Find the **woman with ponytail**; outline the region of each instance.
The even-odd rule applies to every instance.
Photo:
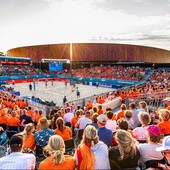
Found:
[[[48,155],[48,156],[45,160],[41,162],[39,166],[39,170],[46,170],[50,169],[50,170],[54,169],[65,170],[74,170],[75,168],[75,162],[72,156],[68,155],[64,155],[65,151],[65,146],[64,141],[62,137],[58,135],[54,135],[49,138],[48,144],[44,149],[44,154]]]
[[[98,137],[96,128],[94,126],[88,125],[85,129],[84,131],[82,140],[76,151],[74,156],[76,161],[77,168],[81,170],[85,170],[100,169],[105,169],[109,170],[110,168],[109,158],[108,155],[108,148],[106,144],[105,144],[101,141],[99,141],[99,137]]]
[[[63,118],[59,117],[58,119],[57,117],[56,124],[57,129],[56,127],[55,132],[58,136],[59,134],[63,139],[64,141],[68,140],[72,138],[72,129],[71,131],[70,127],[64,125],[64,121]]]
[[[34,137],[34,133],[33,135],[34,129],[35,131],[34,124],[32,123],[30,123],[26,125],[23,132],[20,133],[23,135],[23,152],[29,152],[29,150],[34,150],[35,148],[36,143]]]

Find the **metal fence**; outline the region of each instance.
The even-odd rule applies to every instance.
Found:
[[[170,97],[170,92],[166,92],[164,93],[160,93],[146,94],[142,95],[132,96],[132,98],[127,97],[125,101],[126,106],[129,106],[130,103],[133,102],[136,104],[137,107],[140,101],[145,101],[147,103],[149,111],[150,110],[155,110],[159,108],[159,107],[163,107],[165,106],[163,100],[164,99],[167,97]]]

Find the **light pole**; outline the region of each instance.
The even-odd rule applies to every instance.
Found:
[[[73,52],[72,47],[72,43],[70,43],[70,69],[72,69],[72,58]]]

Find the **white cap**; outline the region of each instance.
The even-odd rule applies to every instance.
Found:
[[[170,101],[170,97],[165,97],[167,98],[163,99],[163,101]]]
[[[169,135],[165,137],[164,137],[162,142],[162,146],[161,147],[157,147],[156,150],[157,151],[159,151],[170,150],[170,135]]]
[[[107,119],[106,121],[106,115],[102,114],[98,116],[97,119],[100,123],[106,123]]]

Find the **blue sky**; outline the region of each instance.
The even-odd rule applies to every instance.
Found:
[[[1,23],[0,28],[0,51],[6,52],[7,50],[12,48],[31,45],[49,44],[75,42],[100,42],[113,43],[132,44],[156,47],[170,50],[170,0],[0,0],[0,19]]]

